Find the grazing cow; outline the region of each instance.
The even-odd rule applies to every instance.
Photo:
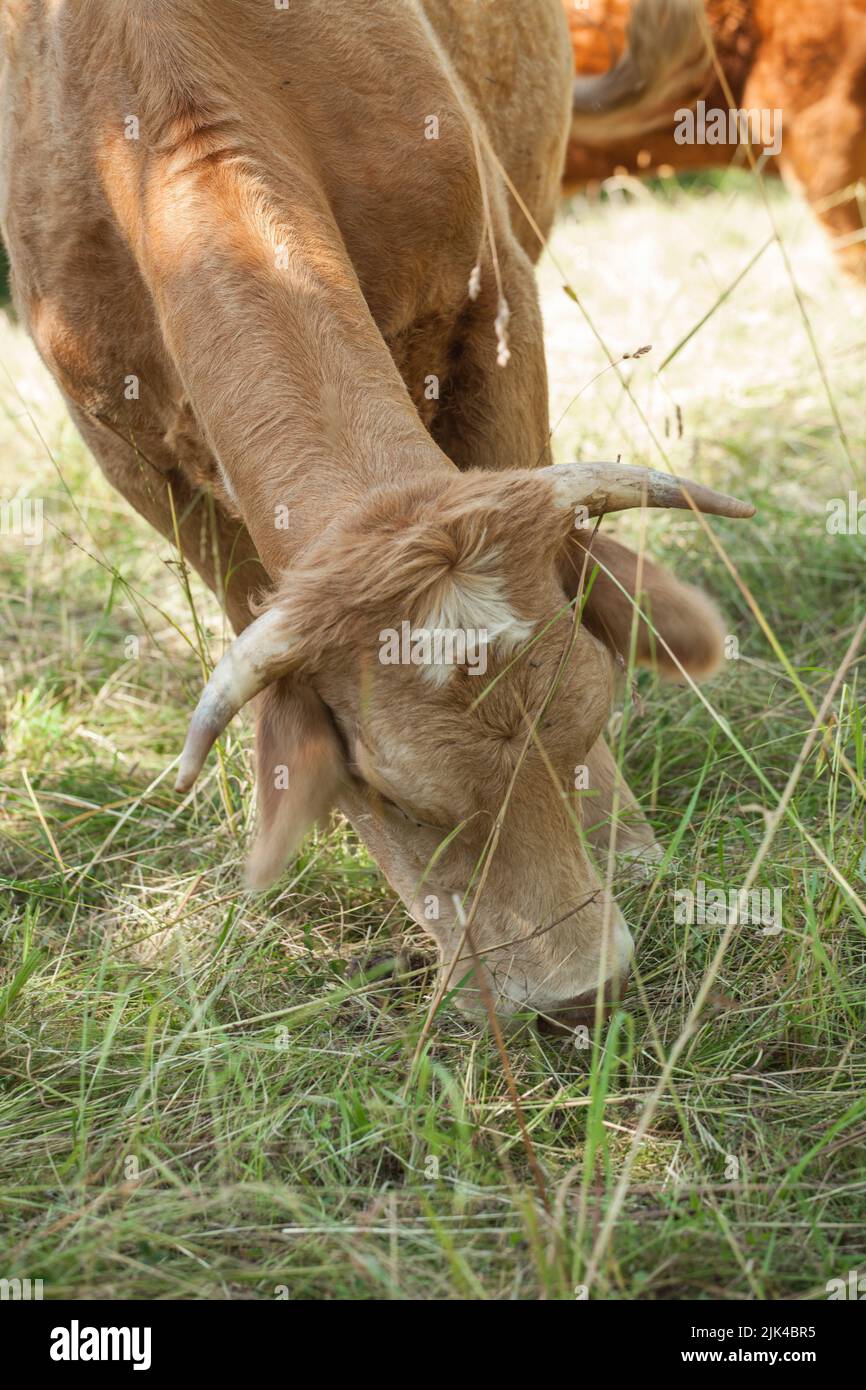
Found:
[[[190,789],[216,737],[255,695],[259,827],[248,876],[255,887],[274,881],[312,823],[340,806],[447,962],[506,1016],[526,1006],[569,1021],[589,990],[618,987],[630,952],[629,930],[589,856],[616,847],[639,854],[654,842],[603,740],[618,656],[628,652],[637,583],[652,624],[636,629],[637,659],[701,676],[719,657],[721,624],[708,600],[605,536],[592,543],[587,518],[642,504],[746,517],[750,507],[641,467],[551,464],[542,330],[532,263],[539,246],[520,202],[543,233],[553,221],[567,133],[572,68],[567,28],[558,0],[367,0],[342,17],[327,0],[280,6],[252,0],[9,0],[3,12],[0,86],[0,209],[18,307],[84,438],[112,483],[188,558],[223,601],[238,636],[213,672],[191,724],[177,783]],[[416,632],[479,638],[473,659],[447,666],[415,650]],[[583,828],[573,791],[576,766],[589,768]]]
[[[768,149],[767,165],[804,193],[831,238],[842,267],[862,277],[866,269],[866,0],[562,0],[569,22],[576,67],[573,120],[566,161],[565,192],[620,171],[650,173],[662,166],[689,169],[728,165],[737,155],[737,129],[750,134],[756,157]],[[711,59],[699,13],[702,2],[725,85]],[[696,114],[696,126],[676,114],[686,107]],[[756,113],[733,123],[730,111]]]

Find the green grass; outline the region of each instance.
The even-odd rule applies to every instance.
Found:
[[[717,596],[739,648],[699,698],[641,675],[616,738],[627,774],[671,855],[657,883],[624,889],[620,900],[637,939],[636,980],[626,1008],[585,1051],[523,1031],[507,1043],[531,1143],[545,1178],[548,1210],[538,1195],[493,1040],[446,1009],[417,1068],[411,1066],[433,984],[432,955],[344,824],[311,839],[294,871],[264,900],[241,893],[239,870],[252,815],[249,725],[240,720],[227,738],[225,791],[213,773],[182,810],[166,776],[200,685],[190,617],[172,550],[126,510],[87,457],[20,328],[0,326],[0,499],[24,493],[45,499],[45,542],[0,541],[2,752],[0,756],[0,1277],[44,1278],[46,1297],[572,1298],[590,1276],[592,1298],[825,1297],[824,1282],[866,1262],[865,952],[863,652],[855,653],[754,881],[782,895],[782,932],[735,928],[696,1019],[688,1019],[722,936],[721,927],[678,925],[673,909],[678,888],[740,886],[866,604],[866,539],[827,536],[824,503],[853,487],[866,442],[862,397],[866,293],[841,283],[804,208],[770,191],[815,338],[812,346],[777,246],[771,246],[728,298],[712,308],[771,233],[764,205],[741,180],[680,195],[669,181],[656,193],[569,209],[542,272],[558,457],[617,457],[668,465],[756,502],[754,523],[710,522],[741,583],[688,514],[605,522]],[[402,944],[400,987],[357,976],[355,967]],[[565,275],[616,359],[650,342],[654,351],[613,371],[562,281]],[[217,653],[224,625],[211,597],[192,583],[197,606]]]

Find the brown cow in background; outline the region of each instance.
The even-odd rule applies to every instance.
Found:
[[[707,110],[737,109],[781,113],[781,149],[764,163],[802,191],[825,227],[846,270],[866,276],[866,0],[703,0],[707,25],[693,22],[702,0],[563,0],[570,28],[576,68],[573,120],[563,187],[567,193],[617,172],[650,173],[669,166],[678,171],[747,162],[744,151],[729,143],[678,143],[676,111],[703,101]],[[667,64],[663,101],[658,101],[657,67],[662,54]],[[600,105],[598,89],[586,79],[608,72],[607,89]],[[722,83],[705,41],[708,27],[724,78]]]

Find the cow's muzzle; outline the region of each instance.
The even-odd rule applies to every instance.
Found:
[[[545,1034],[569,1034],[582,1025],[592,1030],[596,1015],[597,990],[591,990],[550,1011],[539,1013],[537,1022],[539,1031]],[[606,983],[602,1000],[602,1020],[607,1020],[615,1006],[621,1002],[628,988],[629,972],[627,968],[622,974],[611,978]]]

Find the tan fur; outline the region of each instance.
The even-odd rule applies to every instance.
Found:
[[[257,743],[260,827],[249,872],[256,885],[273,879],[306,829],[335,803],[346,812],[408,906],[449,956],[460,936],[453,894],[466,895],[495,826],[500,832],[488,884],[475,912],[474,938],[503,1009],[556,1007],[626,968],[629,933],[575,829],[583,808],[573,790],[575,765],[592,761],[600,778],[591,812],[595,850],[608,844],[615,783],[599,744],[614,686],[610,603],[575,631],[559,569],[570,521],[554,504],[551,483],[524,470],[549,461],[547,389],[540,315],[530,256],[538,249],[488,150],[494,150],[543,231],[554,214],[569,116],[571,55],[559,0],[364,0],[347,18],[327,0],[305,0],[283,12],[256,0],[6,0],[0,33],[0,212],[18,306],[86,441],[115,486],[167,537],[178,514],[182,547],[243,629],[258,606],[281,605],[295,670],[261,695]],[[446,683],[424,683],[417,667],[381,664],[380,629],[454,613],[496,626],[484,680],[458,667]],[[510,310],[508,367],[498,366],[494,322],[501,309],[492,245]],[[685,590],[671,591],[684,651],[695,607]],[[622,789],[630,814],[639,848],[652,836]],[[534,640],[515,654],[515,623]],[[439,140],[423,138],[429,116],[439,120]],[[480,294],[468,294],[473,269],[480,266]],[[137,139],[124,138],[129,116],[138,122]],[[129,376],[141,385],[131,400],[123,389]]]

